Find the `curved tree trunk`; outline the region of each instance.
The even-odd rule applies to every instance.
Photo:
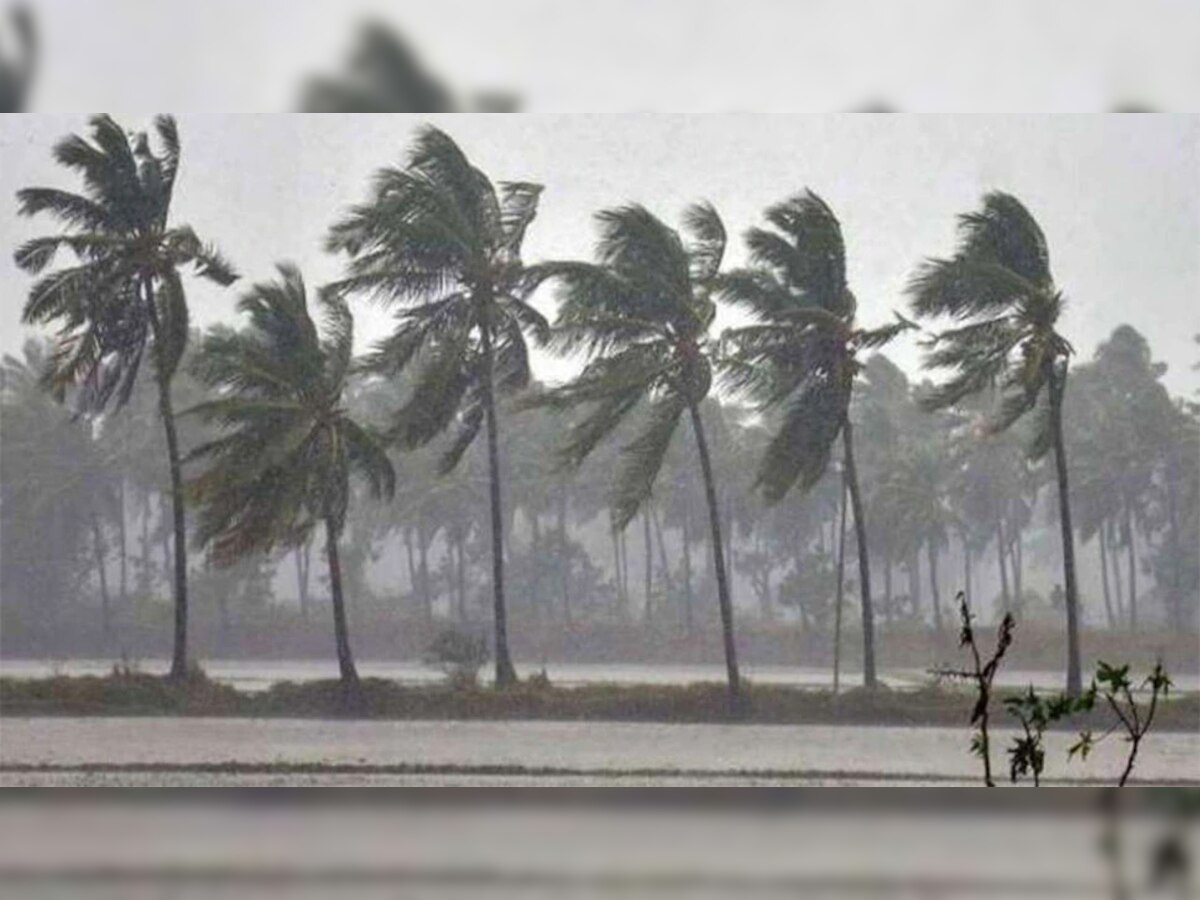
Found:
[[[165,374],[159,332],[160,328],[153,287],[149,279],[143,279],[143,289],[155,347],[157,376],[159,395],[159,411],[166,438],[170,476],[174,542],[173,562],[174,618],[172,664],[169,675],[171,679],[181,679],[186,676],[188,668],[188,610],[186,529],[181,460],[170,391],[170,383]]]
[[[1082,680],[1079,638],[1078,599],[1074,546],[1069,497],[1068,471],[1063,431],[1062,406],[1066,374],[1054,371],[1050,379],[1051,425],[1053,432],[1054,453],[1057,476],[1065,587],[1065,600],[1067,620],[1067,666],[1066,689],[1069,696],[1078,697],[1082,691]]]
[[[837,542],[837,569],[834,618],[833,663],[833,691],[835,695],[839,692],[840,684],[841,638],[844,600],[845,546],[847,514],[847,480],[845,470],[843,470],[840,498],[840,509]]]
[[[843,424],[843,443],[847,478],[851,507],[854,514],[856,537],[858,548],[863,636],[863,674],[865,687],[873,689],[877,685],[874,634],[874,619],[871,594],[866,522],[853,452],[851,423],[847,417]]]
[[[340,559],[338,549],[336,528],[332,517],[327,516],[325,520],[326,536],[326,550],[329,573],[335,634],[335,641],[340,677],[344,688],[348,690],[356,690],[358,686],[358,676],[351,652],[348,634],[348,627],[344,600]]]
[[[483,392],[489,472],[493,582],[493,600],[495,659],[495,681],[498,687],[516,683],[517,678],[508,647],[507,616],[504,589],[504,540],[498,432],[493,379],[493,349],[490,323],[484,322],[480,328],[484,359]]]
[[[727,577],[721,531],[721,519],[713,473],[706,439],[698,406],[690,403],[689,408],[703,475],[710,522],[712,551],[717,587],[729,692],[731,701],[736,704],[741,699],[741,688],[734,633],[732,602]]]

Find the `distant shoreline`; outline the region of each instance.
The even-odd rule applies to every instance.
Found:
[[[104,676],[61,676],[33,679],[0,677],[0,717],[137,716],[417,720],[535,720],[681,723],[966,726],[971,707],[970,694],[953,687],[926,687],[905,691],[848,689],[835,696],[828,690],[748,683],[744,710],[731,711],[724,685],[711,683],[680,685],[640,684],[593,684],[563,687],[533,678],[507,689],[444,683],[414,685],[364,677],[359,696],[349,703],[338,681],[277,682],[265,691],[244,691],[197,673],[179,684],[141,672],[119,672]],[[1154,730],[1200,733],[1200,692],[1173,693],[1160,708]],[[1088,722],[1074,721],[1068,727],[1108,728],[1108,712],[1098,708]],[[1003,698],[1010,692],[1000,691],[993,701],[993,716],[1004,721]]]

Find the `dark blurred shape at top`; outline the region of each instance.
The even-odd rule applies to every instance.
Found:
[[[10,8],[7,18],[12,33],[15,38],[15,46],[6,52],[4,41],[0,43],[0,113],[14,113],[23,111],[28,98],[35,66],[37,45],[35,28],[31,11],[23,5]]]
[[[302,111],[325,113],[429,113],[470,111],[491,112],[513,112],[519,107],[515,98],[502,92],[491,92],[479,95],[465,108],[456,102],[450,89],[428,72],[406,39],[396,30],[377,19],[362,24],[359,28],[355,45],[340,75],[329,77],[317,76],[308,81],[301,104]]]

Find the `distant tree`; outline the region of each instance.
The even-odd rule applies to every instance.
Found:
[[[486,430],[490,484],[496,683],[503,686],[517,680],[508,646],[504,578],[504,516],[501,499],[501,469],[497,395],[527,388],[531,378],[526,334],[542,340],[548,333],[547,321],[527,302],[531,287],[521,259],[521,244],[536,214],[541,186],[528,183],[501,183],[498,190],[483,172],[475,168],[451,138],[435,127],[421,129],[405,166],[378,171],[370,201],[353,209],[329,231],[328,249],[347,255],[347,275],[331,288],[346,294],[370,295],[399,308],[395,332],[377,344],[368,362],[374,373],[392,377],[413,371],[406,399],[396,414],[388,436],[406,449],[425,445],[449,429],[454,435],[439,465],[443,474],[453,470],[481,431]]]
[[[146,133],[128,134],[111,118],[101,115],[90,119],[91,140],[72,134],[54,147],[55,161],[82,176],[82,193],[43,187],[26,188],[18,192],[19,211],[28,217],[46,212],[63,226],[62,232],[26,241],[14,254],[18,266],[33,274],[43,273],[62,249],[71,252],[78,264],[55,269],[34,282],[22,314],[27,324],[59,322],[58,343],[49,363],[45,381],[61,400],[70,386],[82,411],[100,412],[110,405],[124,406],[131,397],[143,357],[151,352],[159,396],[159,414],[166,436],[173,513],[175,622],[171,677],[182,678],[187,670],[187,553],[180,450],[170,387],[189,338],[188,309],[179,270],[189,266],[195,274],[225,287],[237,279],[232,267],[188,226],[170,225],[169,213],[180,162],[180,139],[174,119],[162,115],[154,121],[161,152],[155,154]]]
[[[984,196],[982,210],[959,217],[959,245],[953,257],[925,261],[909,283],[908,291],[915,314],[928,319],[948,318],[962,324],[941,331],[929,341],[926,366],[951,371],[950,376],[924,397],[928,409],[949,407],[998,384],[1002,399],[987,425],[993,433],[1006,430],[1027,413],[1036,412],[1035,456],[1054,449],[1059,498],[1068,639],[1067,693],[1074,698],[1082,691],[1078,626],[1078,593],[1063,425],[1063,402],[1071,344],[1055,329],[1066,302],[1051,276],[1047,243],[1040,226],[1026,208],[1009,193],[993,192]]]
[[[545,264],[532,271],[537,282],[552,278],[562,290],[552,345],[563,354],[581,352],[591,361],[573,381],[546,392],[540,401],[558,409],[580,407],[582,414],[569,433],[562,455],[569,464],[578,465],[636,409],[636,436],[624,446],[613,492],[613,514],[617,529],[623,529],[647,502],[680,420],[686,412],[690,419],[705,489],[730,698],[735,703],[742,696],[734,635],[733,611],[717,486],[701,408],[713,384],[713,348],[708,333],[716,310],[712,296],[726,244],[725,228],[713,207],[703,203],[690,207],[683,217],[690,243],[643,207],[634,205],[602,211],[597,216],[600,232],[596,263],[566,262]]]
[[[251,320],[245,331],[217,330],[205,336],[195,363],[196,375],[221,395],[191,408],[188,412],[225,428],[220,436],[194,449],[189,458],[207,462],[207,469],[189,481],[189,493],[200,506],[197,540],[208,546],[217,565],[230,564],[250,554],[303,543],[318,524],[324,527],[340,677],[349,698],[357,691],[358,680],[348,636],[338,544],[351,498],[351,476],[361,477],[375,495],[391,499],[395,486],[394,470],[378,438],[348,415],[343,398],[352,362],[352,317],[336,291],[321,295],[325,339],[309,314],[306,287],[297,268],[283,263],[278,281],[257,284],[240,300],[239,310]]]
[[[22,4],[10,9],[9,17],[16,40],[17,52],[11,60],[0,54],[0,114],[23,112],[30,92],[37,61],[37,34],[32,13],[29,8]]]
[[[778,413],[778,423],[759,468],[758,485],[768,502],[778,502],[794,487],[807,492],[823,475],[839,436],[842,441],[844,472],[853,512],[858,549],[864,649],[864,685],[876,686],[874,631],[865,505],[858,477],[849,411],[856,376],[861,371],[860,351],[880,348],[909,326],[904,320],[876,329],[864,329],[856,322],[857,300],[847,284],[845,247],[840,224],[830,207],[812,191],[806,191],[766,210],[767,228],[751,228],[745,236],[753,267],[726,274],[721,283],[721,295],[754,317],[754,323],[725,332],[730,351],[725,366],[732,386],[753,396],[764,409]]]

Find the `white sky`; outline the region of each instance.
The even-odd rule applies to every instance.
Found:
[[[688,202],[706,197],[719,209],[734,240],[729,261],[742,260],[740,233],[760,219],[763,208],[806,186],[819,192],[840,216],[848,245],[850,277],[864,324],[881,323],[902,306],[901,287],[919,259],[952,250],[956,214],[975,208],[986,189],[1010,190],[1028,205],[1047,232],[1054,275],[1071,302],[1061,327],[1084,359],[1116,325],[1128,322],[1148,336],[1157,358],[1168,363],[1167,383],[1174,392],[1191,394],[1200,383],[1192,335],[1200,331],[1200,120],[1185,116],[857,116],[632,114],[409,117],[180,114],[184,156],[174,213],[222,248],[248,280],[269,278],[276,259],[299,262],[311,285],[337,276],[340,264],[320,249],[326,229],[345,207],[363,197],[373,169],[400,162],[416,126],[429,119],[452,133],[475,163],[497,180],[534,180],[546,185],[541,211],[526,240],[526,260],[591,256],[594,211],[630,201],[642,202],[673,225]],[[14,192],[25,185],[76,186],[50,159],[51,146],[63,134],[86,127],[84,115],[25,115],[0,119],[0,351],[17,351],[28,333],[18,321],[30,280],[12,264],[11,248],[50,224],[16,218]],[[189,296],[195,323],[232,320],[237,289],[223,292],[192,282]],[[361,302],[355,307],[360,347],[385,333],[388,314]],[[913,374],[920,358],[912,338],[887,352]],[[538,376],[552,381],[571,371],[564,362],[538,357]],[[151,116],[122,115],[129,128],[146,126]],[[543,297],[542,310],[552,314],[550,297]]]

